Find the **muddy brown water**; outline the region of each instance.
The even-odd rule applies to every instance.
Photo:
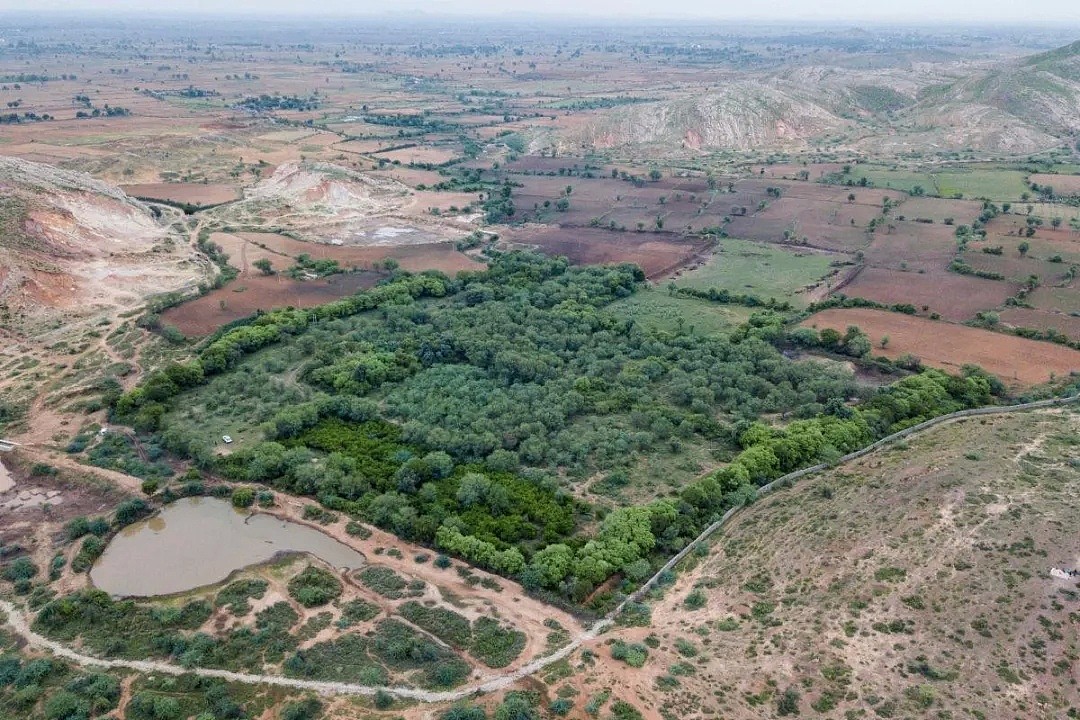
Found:
[[[269,560],[281,552],[307,552],[338,568],[354,569],[366,564],[363,554],[310,527],[263,514],[253,514],[236,509],[227,501],[214,498],[185,498],[168,505],[156,516],[129,526],[115,536],[89,574],[95,586],[115,596],[156,596],[173,594],[220,582],[236,570]]]

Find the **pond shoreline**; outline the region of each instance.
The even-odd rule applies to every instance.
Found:
[[[253,512],[235,509],[226,499],[191,496],[167,505],[153,515],[125,528],[113,537],[89,574],[93,586],[115,597],[150,599],[181,595],[225,582],[236,573],[252,567],[276,562],[289,555],[308,554],[337,569],[355,570],[368,565],[367,556],[320,529],[273,512]]]

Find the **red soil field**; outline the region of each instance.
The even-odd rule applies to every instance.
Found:
[[[351,140],[334,144],[332,149],[357,154],[368,154],[385,150],[401,143],[399,139],[390,138],[388,139]]]
[[[880,214],[880,208],[857,203],[816,201],[789,197],[782,197],[771,202],[765,210],[752,216],[733,217],[728,229],[729,236],[772,242],[782,242],[784,230],[792,230],[798,242],[806,236],[808,246],[836,251],[853,252],[869,243],[865,229],[869,221]]]
[[[1074,263],[1080,263],[1080,235],[1069,231],[1058,231],[1056,232],[1040,232],[1034,237],[1024,239],[1030,244],[1029,257],[1047,259],[1059,254],[1065,264]],[[1016,246],[1019,242],[1018,238],[1007,236],[989,235],[985,244],[992,245]]]
[[[1018,214],[1014,209],[1014,212],[997,216],[988,222],[986,228],[989,234],[996,234],[1006,236],[1020,236],[1026,234],[1027,214]],[[1063,221],[1059,229],[1054,229],[1051,224],[1052,216],[1041,216],[1044,223],[1036,228],[1036,237],[1049,238],[1058,238],[1064,241],[1080,242],[1080,234],[1070,228],[1067,211],[1073,211],[1068,207],[1063,207],[1061,215]]]
[[[457,154],[453,149],[419,145],[411,147],[381,152],[376,157],[392,161],[398,161],[404,164],[426,164],[439,165],[450,162],[456,158]]]
[[[1017,308],[1008,308],[998,314],[1001,322],[1010,326],[1020,328],[1054,329],[1073,339],[1080,339],[1080,317],[1036,308]]]
[[[854,308],[826,310],[807,319],[803,325],[820,329],[831,327],[843,333],[849,325],[858,326],[870,336],[875,354],[895,358],[904,354],[917,355],[926,365],[954,372],[966,364],[976,364],[1011,385],[1028,386],[1050,381],[1051,376],[1061,377],[1080,369],[1080,352],[1064,346],[1017,337],[987,330],[873,309]],[[881,338],[889,337],[888,347],[880,348]]]
[[[504,166],[507,171],[514,172],[557,172],[562,168],[576,168],[583,171],[586,165],[592,166],[596,165],[600,168],[594,171],[598,175],[611,173],[607,168],[596,163],[588,163],[581,158],[565,157],[544,157],[529,155],[523,155],[514,160],[507,161]]]
[[[796,180],[799,172],[807,172],[809,181],[816,181],[829,174],[840,172],[842,168],[842,163],[816,163],[805,165],[798,163],[789,163],[785,164],[777,164],[764,166],[765,173],[758,177],[779,179]],[[755,173],[760,173],[761,167],[754,167]]]
[[[253,314],[259,310],[267,311],[285,306],[310,307],[353,294],[359,290],[373,286],[383,274],[363,271],[311,281],[296,281],[281,275],[267,277],[249,274],[203,296],[167,310],[162,315],[162,323],[174,325],[187,336],[201,336],[209,334],[222,325]]]
[[[850,204],[871,206],[880,209],[886,197],[895,202],[901,202],[909,197],[900,191],[877,188],[851,187],[830,185],[808,182],[795,182],[779,181],[764,184],[781,188],[783,197],[848,204],[848,196],[853,193],[857,198]]]
[[[626,262],[638,264],[649,278],[664,276],[692,260],[709,246],[706,241],[683,239],[670,233],[630,232],[614,232],[594,229],[524,228],[503,237],[513,243],[532,246],[547,254],[565,256],[572,262],[579,264],[610,264]]]
[[[869,299],[883,304],[910,303],[921,311],[923,305],[928,307],[927,312],[936,312],[948,320],[963,321],[973,318],[977,312],[998,307],[1009,297],[1015,294],[1018,286],[1010,283],[957,274],[942,270],[923,274],[913,271],[904,272],[880,268],[866,267],[842,290],[846,296]]]
[[[259,257],[269,257],[276,268],[283,269],[294,264],[292,260],[301,254],[307,254],[315,259],[333,259],[346,268],[371,268],[374,263],[390,258],[397,260],[402,268],[411,272],[433,269],[453,275],[462,270],[474,270],[484,268],[483,264],[459,251],[451,243],[437,243],[367,246],[331,245],[324,243],[306,242],[271,233],[237,233],[232,235],[214,234],[211,239],[222,246],[230,257],[230,264],[246,271],[244,260],[249,264]]]
[[[918,218],[931,219],[936,223],[944,225],[946,219],[951,217],[954,221],[954,226],[949,226],[951,231],[955,231],[955,226],[971,223],[978,217],[982,209],[982,203],[977,201],[919,197],[913,197],[905,200],[902,204],[894,213],[900,215],[904,215],[908,221],[913,222]]]
[[[1069,195],[1076,196],[1080,195],[1080,175],[1038,174],[1034,174],[1029,177],[1030,182],[1037,184],[1041,187],[1046,186],[1052,187],[1056,195]]]
[[[229,185],[194,183],[147,183],[120,186],[122,190],[130,196],[201,205],[214,205],[234,201],[240,197],[239,188]]]
[[[897,221],[893,230],[883,228],[876,231],[870,245],[864,252],[866,263],[871,266],[899,270],[905,267],[912,270],[940,271],[946,268],[955,255],[957,246],[953,229],[947,226]]]
[[[270,233],[215,233],[211,237],[229,256],[230,264],[240,269],[240,275],[235,281],[206,295],[165,311],[162,315],[163,322],[177,326],[187,336],[199,336],[209,334],[225,323],[250,315],[257,311],[287,306],[310,307],[352,294],[375,284],[386,273],[363,270],[312,281],[294,281],[279,272],[292,266],[297,255],[305,253],[316,259],[334,258],[344,267],[369,268],[389,257],[397,260],[401,268],[413,272],[432,269],[440,270],[452,276],[460,271],[482,269],[484,265],[447,243],[415,245],[356,247],[309,243]],[[260,258],[269,259],[278,274],[268,277],[253,268],[253,263]]]
[[[1016,251],[1016,243],[1014,239],[1012,243],[1005,242],[1003,256],[984,253],[977,249],[964,253],[964,259],[975,269],[999,273],[1009,280],[1024,283],[1030,275],[1038,275],[1042,284],[1058,284],[1070,265],[1062,263],[1054,263],[1032,257],[1021,258]],[[992,241],[984,246],[996,245]]]

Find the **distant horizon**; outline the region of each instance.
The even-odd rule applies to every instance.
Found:
[[[316,12],[293,0],[234,0],[227,5],[209,0],[161,0],[150,5],[144,0],[40,0],[34,9],[28,9],[24,0],[0,0],[0,16],[25,16],[91,15],[116,18],[195,16],[278,19],[369,19],[406,21],[424,19],[536,20],[550,22],[593,22],[612,24],[711,22],[756,23],[782,26],[824,24],[925,27],[948,25],[954,27],[976,27],[1051,28],[1080,27],[1080,4],[1071,0],[1035,0],[1023,6],[1001,0],[989,0],[974,13],[968,9],[967,3],[953,0],[915,0],[886,7],[868,4],[860,0],[832,0],[826,3],[809,0],[777,0],[763,9],[717,5],[700,0],[595,0],[586,9],[577,0],[548,0],[540,5],[489,0],[405,0],[387,11],[386,6],[335,0],[325,0]]]

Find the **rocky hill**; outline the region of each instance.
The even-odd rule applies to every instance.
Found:
[[[825,108],[797,96],[778,85],[760,84],[749,81],[734,81],[712,89],[704,94],[666,101],[619,107],[564,135],[563,142],[569,146],[609,148],[629,145],[679,147],[690,149],[711,149],[720,148],[744,150],[766,146],[804,146],[811,139],[845,127],[847,123]]]
[[[179,236],[146,205],[130,198],[118,189],[83,174],[17,159],[0,158],[0,323],[12,330],[26,321],[53,317],[58,313],[80,317],[100,311],[133,307],[152,294],[193,287],[204,270]]]
[[[272,175],[247,190],[242,200],[215,209],[208,214],[223,225],[240,226],[244,229],[294,233],[307,239],[330,241],[351,241],[364,236],[373,218],[387,217],[409,205],[412,200],[409,189],[397,181],[356,172],[339,166],[325,163],[287,163],[278,167]]]

